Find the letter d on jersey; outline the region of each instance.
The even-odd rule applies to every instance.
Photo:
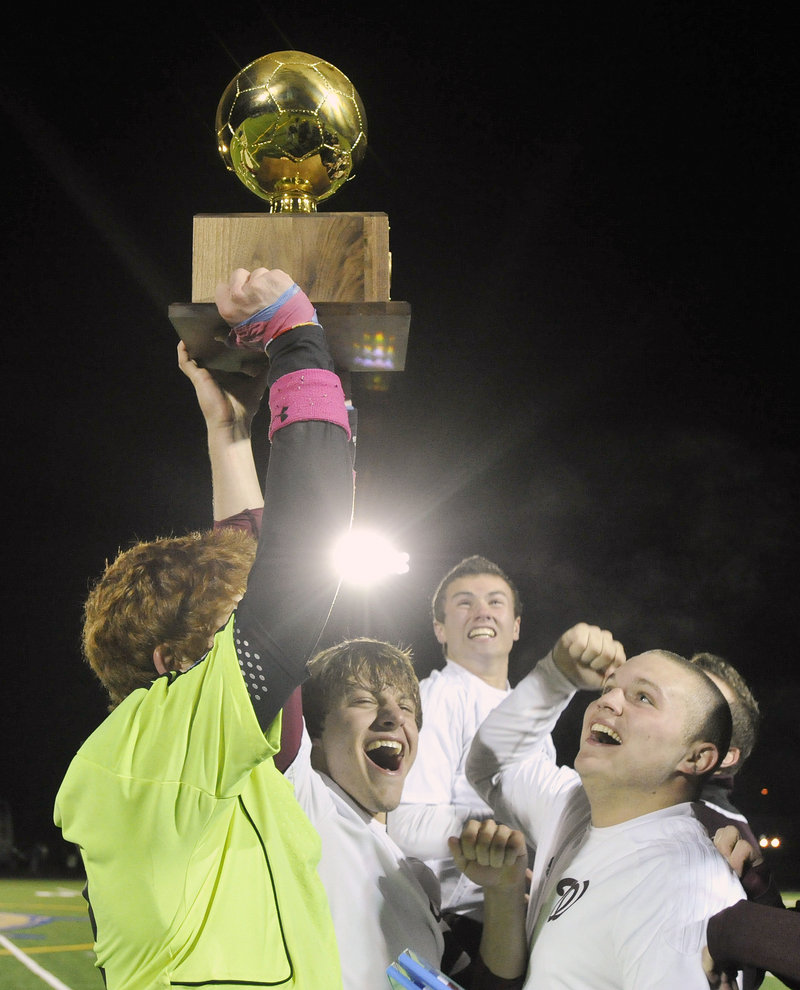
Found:
[[[571,878],[565,877],[559,881],[556,889],[559,899],[555,904],[554,908],[547,921],[555,920],[559,917],[570,907],[580,899],[586,891],[589,885],[589,880],[581,882]]]

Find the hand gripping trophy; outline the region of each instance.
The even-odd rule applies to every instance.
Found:
[[[192,302],[171,304],[169,318],[197,361],[215,369],[247,372],[262,356],[226,349],[219,339],[223,334],[213,302],[215,287],[236,268],[278,267],[290,273],[315,304],[339,370],[368,372],[378,388],[385,372],[403,370],[410,318],[409,304],[390,300],[389,222],[385,213],[325,213],[317,208],[351,178],[363,159],[367,145],[367,121],[362,101],[350,80],[337,68],[318,57],[294,50],[264,55],[241,70],[226,87],[216,111],[217,149],[227,168],[267,206],[261,213],[194,216],[193,238]]]

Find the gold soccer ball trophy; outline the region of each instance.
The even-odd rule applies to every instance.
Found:
[[[367,143],[367,125],[363,104],[353,84],[341,71],[323,59],[303,52],[283,51],[263,56],[242,69],[227,87],[219,102],[216,118],[217,147],[226,166],[256,195],[269,203],[270,212],[316,212],[317,203],[333,195],[353,174],[364,155]]]
[[[324,59],[295,50],[268,54],[246,65],[229,83],[218,103],[215,125],[218,151],[227,169],[270,208],[262,213],[196,214],[193,223],[192,302],[171,304],[169,318],[196,361],[214,370],[256,373],[266,356],[227,348],[222,341],[227,332],[213,303],[215,287],[235,268],[278,267],[291,273],[316,305],[339,373],[354,371],[367,372],[368,388],[388,388],[385,372],[403,370],[410,322],[410,304],[390,299],[391,262],[388,218],[384,212],[330,213],[316,209],[354,175],[367,149],[367,122],[362,100],[346,75]]]

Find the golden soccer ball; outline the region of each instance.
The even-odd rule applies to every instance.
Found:
[[[263,56],[242,69],[226,88],[218,105],[216,123],[218,150],[227,168],[235,173],[245,186],[270,205],[271,212],[314,212],[319,202],[333,195],[353,174],[364,155],[367,143],[367,125],[363,104],[353,84],[341,71],[322,59],[304,52],[284,51]]]

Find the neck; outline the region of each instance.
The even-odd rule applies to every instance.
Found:
[[[385,826],[387,821],[387,815],[386,811],[382,811],[374,812],[360,803],[333,778],[328,769],[323,753],[317,747],[312,744],[311,756],[310,761],[313,770],[318,773],[323,773],[331,779],[347,796],[355,805],[371,818]]]
[[[492,687],[503,690],[508,686],[508,655],[504,657],[479,657],[457,658],[450,656],[446,659],[457,664]]]
[[[684,789],[660,789],[650,792],[640,793],[611,788],[608,792],[602,789],[588,787],[584,784],[590,804],[592,826],[600,828],[613,826],[692,800],[690,796],[686,794]]]

